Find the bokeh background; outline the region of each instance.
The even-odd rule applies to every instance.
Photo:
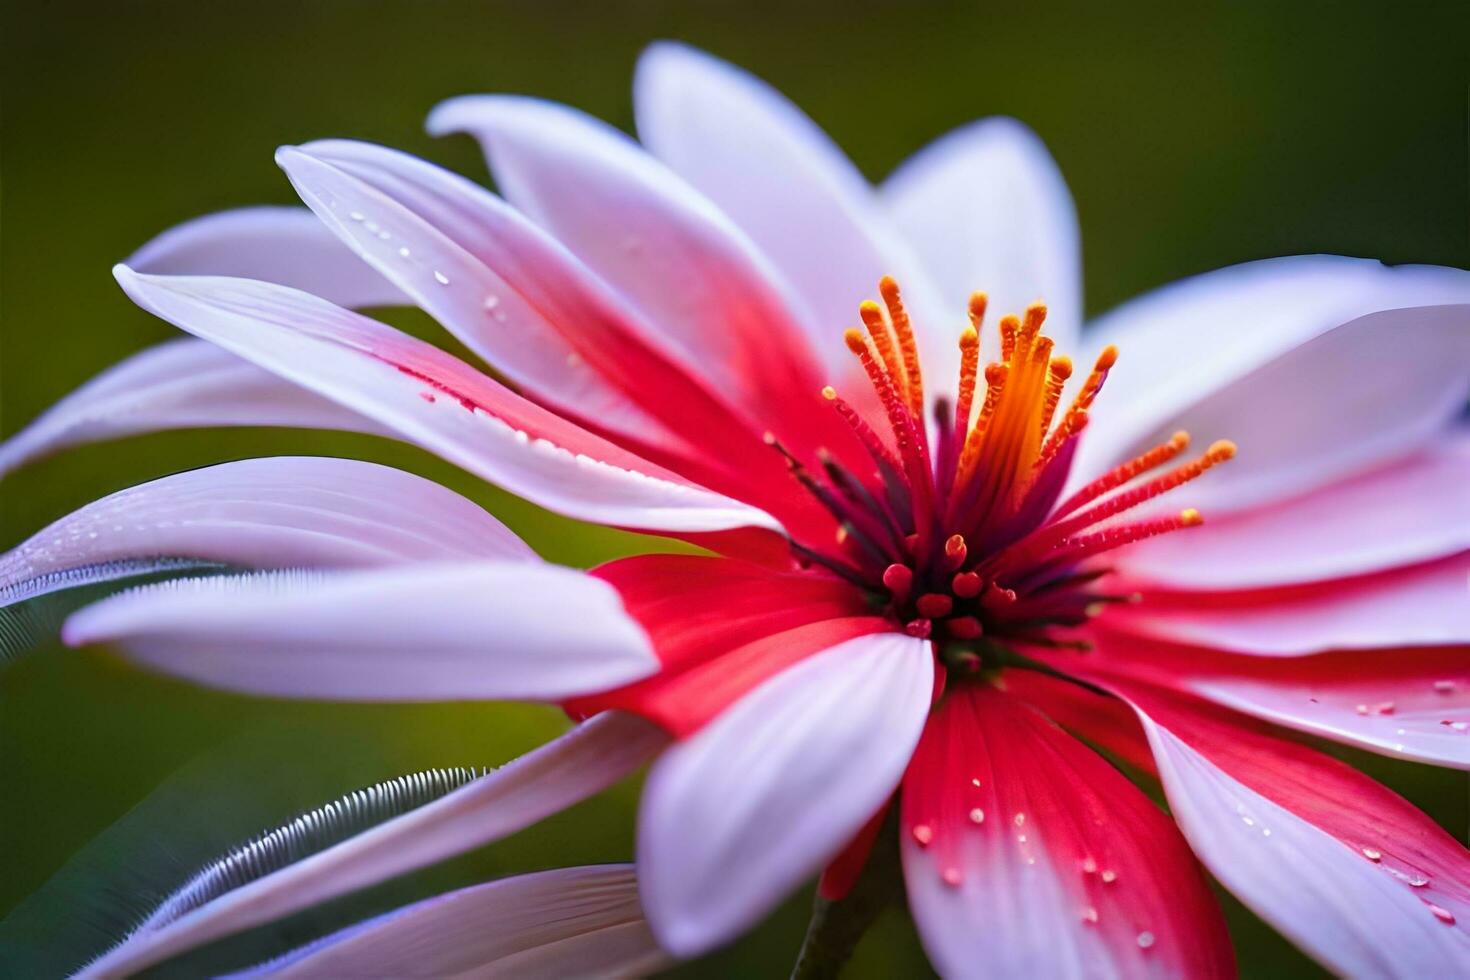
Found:
[[[132,307],[111,280],[108,267],[168,225],[225,206],[293,200],[270,155],[277,145],[333,135],[384,141],[482,179],[485,167],[468,139],[429,140],[420,122],[437,101],[463,92],[516,91],[562,100],[630,128],[629,76],[640,48],[655,37],[680,37],[753,69],[799,101],[876,180],[925,142],[974,117],[1004,112],[1024,119],[1044,137],[1069,179],[1081,216],[1090,314],[1173,278],[1260,256],[1323,251],[1470,267],[1467,137],[1470,7],[1462,2],[1181,5],[963,3],[729,3],[257,2],[12,3],[3,12],[3,237],[0,241],[0,430],[10,434],[58,397],[120,357],[171,335],[171,328]],[[561,728],[554,711],[497,705],[341,706],[255,700],[213,693],[132,670],[104,653],[51,646],[0,669],[0,915],[18,906],[72,860],[69,891],[57,885],[19,908],[5,928],[17,977],[65,967],[44,948],[81,955],[155,887],[220,847],[363,783],[428,765],[498,765]],[[554,560],[584,565],[649,547],[648,540],[585,528],[519,503],[410,448],[349,435],[240,430],[156,435],[73,451],[7,478],[0,488],[0,547],[104,493],[187,467],[271,453],[352,454],[437,478],[488,507]],[[243,964],[269,940],[295,938],[427,892],[517,870],[629,858],[637,785],[630,783],[505,842],[159,971],[180,974]],[[702,976],[782,975],[800,943],[808,900],[799,895],[739,945],[685,971]],[[1462,836],[1468,820],[1464,777],[1351,755]],[[1227,904],[1245,976],[1310,976],[1317,970],[1232,901]],[[927,970],[910,926],[894,913],[866,938],[851,976],[922,975]],[[394,313],[393,322],[442,339],[427,318]]]

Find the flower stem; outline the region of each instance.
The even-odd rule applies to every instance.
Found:
[[[856,884],[845,898],[833,902],[817,894],[805,939],[791,974],[792,980],[831,980],[838,976],[866,931],[889,904],[902,899],[904,892],[897,842],[897,823],[894,806],[879,833],[868,861]]]

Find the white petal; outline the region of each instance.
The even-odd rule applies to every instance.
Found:
[[[622,133],[592,117],[546,101],[506,96],[471,96],[452,100],[435,109],[428,123],[431,132],[469,131],[482,141],[498,185],[509,200],[551,233],[636,307],[690,367],[720,389],[745,394],[736,400],[748,404],[764,379],[797,363],[810,366],[811,351],[769,264],[721,211]],[[826,347],[840,347],[840,326],[828,325]],[[774,366],[767,355],[774,344],[789,362]],[[808,383],[820,385],[822,378],[814,369]]]
[[[752,526],[775,528],[775,522],[760,511],[684,482],[522,398],[444,352],[383,325],[297,291],[254,281],[219,278],[141,276],[120,265],[113,272],[132,298],[150,312],[383,423],[448,460],[552,510],[582,519],[625,527],[659,530],[706,531]]]
[[[955,342],[964,319],[947,326],[933,286],[885,217],[869,184],[841,151],[802,111],[765,83],[731,65],[682,45],[662,41],[649,47],[639,61],[634,89],[638,134],[651,151],[716,204],[756,243],[801,302],[817,349],[837,378],[851,366],[837,339],[841,328],[854,322],[860,301],[875,296],[878,279],[892,274],[902,286],[917,329],[932,332],[920,340],[927,374],[932,364],[939,379],[954,378],[949,368],[959,360]],[[946,308],[963,303],[968,290]]]
[[[180,338],[149,348],[121,361],[62,399],[0,446],[0,477],[34,460],[69,447],[153,431],[214,426],[280,426],[350,430],[387,434],[372,420],[283,379],[207,342]]]
[[[484,558],[534,560],[534,553],[510,530],[472,502],[428,480],[385,466],[341,458],[275,457],[226,463],[170,476],[112,494],[57,521],[0,557],[0,606],[50,591],[52,586],[82,584],[75,573],[98,565],[164,556],[248,567],[355,567],[412,561]]]
[[[157,929],[138,933],[77,975],[95,980],[127,976],[186,950],[498,840],[605,789],[642,764],[667,740],[659,730],[637,718],[610,713],[592,719],[564,736],[443,797],[291,865],[237,888]]]
[[[1162,536],[1131,547],[1117,556],[1117,566],[1131,576],[1180,589],[1219,590],[1252,589],[1349,577],[1443,558],[1470,547],[1470,433],[1455,430],[1418,453],[1391,462],[1368,473],[1277,504],[1219,516],[1187,534]]]
[[[502,879],[438,895],[341,930],[276,959],[230,977],[321,978],[376,976],[419,977],[498,976],[597,977],[646,975],[669,961],[654,941],[640,910],[636,877],[631,864],[558,869]]]
[[[330,141],[300,149],[282,148],[276,158],[306,202],[342,241],[448,328],[471,349],[515,381],[543,395],[559,407],[631,432],[661,431],[631,400],[594,372],[566,337],[600,312],[595,291],[573,259],[502,202],[470,182],[404,154],[361,143]]]
[[[1327,256],[1303,256],[1244,264],[1198,276],[1134,300],[1099,320],[1087,337],[1095,348],[1114,342],[1122,352],[1094,412],[1075,471],[1083,479],[1185,427],[1201,440],[1232,438],[1242,450],[1236,459],[1191,488],[1191,498],[1219,513],[1309,490],[1331,479],[1411,449],[1432,434],[1459,407],[1470,384],[1470,328],[1466,311],[1410,309],[1470,303],[1470,272],[1436,267],[1386,267],[1373,261]]]
[[[976,289],[987,292],[993,314],[1018,313],[1037,299],[1048,304],[1047,334],[1055,339],[1059,351],[1074,353],[1083,317],[1080,238],[1075,208],[1062,175],[1041,140],[1028,128],[1013,119],[997,117],[964,126],[931,143],[899,168],[880,188],[885,206],[944,293],[947,308],[955,310],[953,322],[944,325],[952,337],[954,323],[964,321],[963,299]],[[982,332],[987,346],[998,346],[994,329]]]
[[[640,815],[638,850],[646,909],[663,946],[678,955],[693,955],[724,942],[768,911],[799,883],[830,859],[894,790],[921,732],[932,693],[932,656],[928,643],[894,633],[853,639],[819,653],[763,683],[694,736],[670,750],[649,774]]]
[[[225,211],[196,218],[161,233],[128,258],[127,265],[142,272],[175,275],[221,275],[262,280],[305,290],[348,308],[407,304],[405,295],[346,249],[312,213],[299,207],[257,206]]]
[[[1438,920],[1431,907],[1340,840],[1240,783],[1162,726],[1140,713],[1173,813],[1198,856],[1229,890],[1303,949],[1340,975],[1413,978],[1450,975],[1445,970],[1470,963],[1470,933]]]
[[[522,698],[549,700],[616,687],[654,673],[659,666],[643,630],[627,616],[614,589],[597,578],[556,566],[518,561],[416,565],[332,573],[270,572],[251,575],[175,580],[143,587],[105,599],[74,614],[62,629],[67,644],[115,643],[133,659],[152,668],[214,686],[263,695],[359,700],[416,701]]]

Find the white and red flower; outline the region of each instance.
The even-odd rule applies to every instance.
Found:
[[[422,161],[373,145],[335,140],[281,150],[277,159],[311,210],[256,209],[211,216],[163,235],[116,272],[135,302],[198,337],[144,352],[78,391],[0,449],[0,471],[65,445],[150,429],[211,423],[355,428],[404,438],[559,514],[705,545],[714,556],[636,556],[584,574],[547,565],[475,505],[409,474],[339,459],[250,460],[163,479],[85,507],[0,559],[6,599],[190,560],[264,571],[142,586],[79,611],[65,625],[69,643],[113,643],[141,664],[225,688],[282,696],[393,700],[529,697],[594,720],[514,766],[118,949],[100,972],[131,970],[198,943],[498,837],[592,792],[656,754],[639,817],[638,880],[649,924],[666,951],[688,957],[730,940],[817,871],[830,899],[851,888],[895,805],[909,902],[931,961],[944,976],[1230,975],[1232,949],[1200,864],[1251,908],[1334,972],[1366,976],[1442,976],[1470,969],[1470,854],[1406,801],[1295,735],[1300,732],[1428,764],[1470,769],[1470,451],[1461,418],[1470,389],[1470,272],[1320,256],[1265,260],[1193,278],[1127,304],[1083,330],[1076,218],[1060,175],[1035,136],[1011,120],[985,120],[938,141],[874,191],[808,118],[761,83],[700,53],[660,44],[640,64],[635,91],[640,145],[574,110],[516,96],[454,99],[432,114],[433,132],[470,131],[483,143],[504,199]],[[347,308],[417,303],[511,383]],[[1162,781],[1171,820],[1093,746]],[[1185,429],[1218,440],[1191,458]],[[1184,509],[1159,502],[1186,482]]]

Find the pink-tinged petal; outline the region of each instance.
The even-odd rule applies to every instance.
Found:
[[[552,510],[593,522],[651,530],[694,532],[776,526],[763,512],[693,485],[535,405],[448,354],[383,325],[297,291],[254,281],[213,278],[141,276],[120,265],[114,272],[131,297],[144,308],[267,369],[367,415],[460,466]]]
[[[331,140],[302,149],[282,148],[276,159],[323,225],[472,349],[520,385],[527,386],[557,406],[597,420],[614,430],[659,436],[663,429],[591,368],[567,337],[580,322],[608,316],[586,300],[578,310],[574,299],[591,291],[567,256],[556,256],[555,245],[526,231],[526,223],[495,198],[461,178],[403,154],[365,144]],[[520,230],[512,248],[499,243],[493,231]],[[525,280],[532,275],[554,281],[530,295]],[[546,310],[549,304],[559,320],[554,324]]]
[[[1087,669],[1187,692],[1268,721],[1391,756],[1470,770],[1470,654],[1466,649],[1414,648],[1332,652],[1292,658],[1265,658],[1186,646],[1095,628]]]
[[[1306,256],[1249,263],[1198,276],[1142,297],[1103,317],[1088,334],[1094,347],[1115,343],[1121,351],[1082,446],[1076,472],[1083,479],[1184,427],[1202,439],[1232,438],[1242,449],[1236,460],[1191,488],[1191,500],[1218,513],[1289,496],[1411,450],[1437,432],[1462,404],[1470,381],[1470,299],[1470,272],[1437,267],[1386,267],[1376,262],[1328,256]]]
[[[667,752],[649,774],[640,815],[638,853],[647,914],[663,946],[678,955],[692,955],[723,943],[769,910],[800,882],[828,862],[892,792],[917,741],[928,709],[934,677],[929,643],[895,634],[850,639],[767,680],[695,735]]]
[[[1035,674],[1010,672],[1007,684],[1079,733],[1130,764],[1160,774],[1174,814],[1194,850],[1214,875],[1247,905],[1335,973],[1347,976],[1416,977],[1458,975],[1470,954],[1470,851],[1410,803],[1350,766],[1297,741],[1281,738],[1264,724],[1160,688],[1098,675],[1088,678],[1126,699],[1127,703]]]
[[[312,213],[300,207],[254,206],[205,215],[169,229],[148,242],[127,259],[128,266],[145,273],[176,275],[218,275],[262,280],[301,289],[348,308],[402,305],[410,302],[400,290],[351,253]]]
[[[96,980],[126,976],[199,945],[281,917],[505,837],[600,792],[640,766],[667,741],[657,729],[638,719],[608,713],[584,724],[564,736],[444,796],[298,862],[232,890],[159,928],[140,931],[78,975]]]
[[[872,188],[842,151],[799,109],[771,87],[734,66],[680,44],[662,42],[650,46],[639,61],[633,90],[638,134],[651,151],[723,210],[758,246],[800,304],[814,347],[834,378],[842,378],[851,366],[836,342],[841,325],[850,323],[860,302],[873,296],[879,278],[892,274],[904,288],[916,329],[935,330],[937,335],[921,337],[926,369],[945,379],[955,376],[946,367],[958,362],[954,333],[945,334],[938,295],[878,204]],[[963,301],[972,287],[950,304]]]
[[[278,426],[350,430],[388,434],[372,420],[283,379],[207,342],[180,338],[143,350],[106,370],[59,401],[0,446],[0,477],[34,460],[73,446],[149,432],[210,426]]]
[[[636,876],[631,864],[553,870],[503,879],[434,896],[336,932],[257,967],[230,976],[237,978],[328,978],[378,976],[415,977],[477,976],[596,977],[643,976],[671,964],[652,937],[640,909]]]
[[[1153,698],[1134,697],[1174,814],[1197,854],[1225,887],[1309,954],[1340,975],[1414,978],[1462,974],[1470,958],[1470,854],[1438,826],[1399,797],[1349,767],[1305,747],[1173,709]]]
[[[1132,578],[1160,583],[1169,588],[1206,591],[1254,589],[1362,575],[1389,568],[1431,561],[1470,549],[1470,438],[1458,428],[1419,452],[1364,474],[1283,502],[1240,512],[1211,516],[1204,525],[1184,535],[1166,535],[1135,545],[1117,555],[1116,566]]]
[[[67,644],[116,643],[128,657],[153,669],[225,689],[272,696],[384,701],[422,701],[512,698],[551,700],[622,685],[649,675],[659,668],[644,631],[625,614],[614,588],[583,573],[547,564],[518,562],[434,563],[329,573],[289,571],[171,581],[145,586],[102,600],[70,616],[62,630]]]
[[[827,419],[818,392],[827,379],[763,257],[724,214],[625,135],[594,118],[556,104],[521,97],[475,96],[454,99],[436,108],[428,123],[431,133],[469,131],[483,143],[498,185],[508,199],[547,230],[627,299],[664,337],[690,369],[762,420],[762,427],[809,427],[808,417]],[[828,344],[838,346],[840,327],[831,327]]]
[[[1285,588],[1238,592],[1200,593],[1146,590],[1140,603],[1108,609],[1106,622],[1116,628],[1203,647],[1270,656],[1293,656],[1337,649],[1366,649],[1411,646],[1450,646],[1470,643],[1470,551],[1450,558],[1367,576]]]
[[[28,598],[52,589],[95,580],[85,570],[105,576],[108,565],[164,556],[254,568],[289,567],[347,568],[413,561],[489,558],[517,561],[535,560],[535,555],[514,533],[471,501],[425,479],[389,467],[343,458],[275,457],[226,463],[170,476],[112,494],[57,521],[0,557],[0,604]]]
[[[986,684],[964,684],[951,688],[927,728],[903,784],[901,844],[909,902],[932,964],[945,977],[1234,976],[1234,959],[1222,915],[1190,850],[1167,816],[1103,758],[1057,728],[1034,709]]]
[[[880,188],[885,206],[944,293],[956,315],[934,329],[952,332],[965,318],[960,305],[973,290],[987,291],[991,309],[1001,314],[1019,312],[1038,299],[1048,305],[1046,330],[1062,352],[1075,349],[1082,321],[1081,245],[1075,208],[1061,172],[1037,135],[1015,119],[997,117],[970,124],[939,138],[903,164]],[[981,334],[984,346],[997,348],[987,361],[999,353],[997,334],[989,329]]]

